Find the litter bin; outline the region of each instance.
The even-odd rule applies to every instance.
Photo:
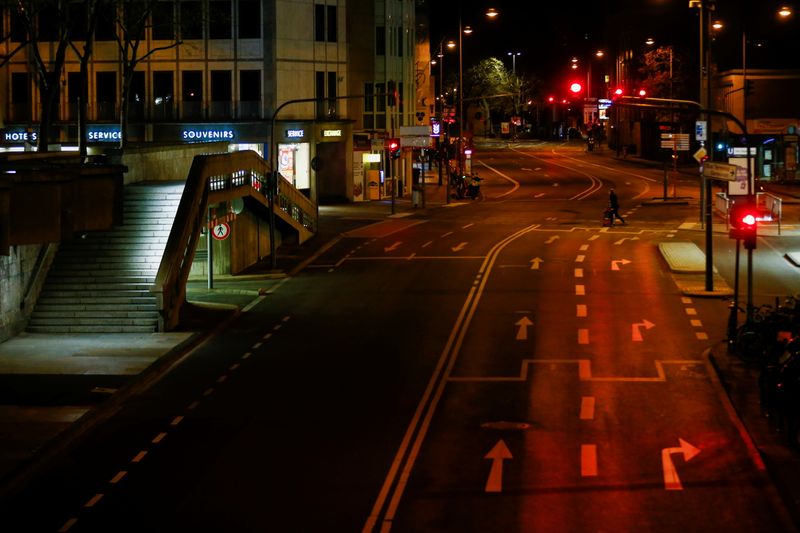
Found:
[[[412,205],[415,207],[420,207],[422,204],[422,190],[421,186],[415,185],[412,188]]]

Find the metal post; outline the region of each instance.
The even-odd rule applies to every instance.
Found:
[[[739,291],[739,277],[740,255],[740,239],[735,239],[735,258],[734,281],[734,294],[728,321],[728,339],[729,347],[735,343],[738,326],[738,313]]]
[[[213,289],[213,240],[212,231],[213,233],[212,223],[211,208],[209,207],[207,211],[206,238],[207,237],[207,289]]]

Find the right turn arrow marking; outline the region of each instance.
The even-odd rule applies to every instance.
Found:
[[[662,462],[665,490],[682,490],[683,488],[672,460],[671,455],[677,453],[683,453],[685,462],[689,461],[702,451],[686,441],[679,438],[679,447],[666,448],[662,450]]]

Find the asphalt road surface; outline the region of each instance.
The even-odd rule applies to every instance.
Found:
[[[561,146],[520,146],[483,151],[472,164],[483,179],[483,200],[457,201],[407,217],[391,218],[350,232],[301,274],[288,280],[219,335],[197,348],[183,363],[90,434],[74,453],[51,466],[32,487],[4,504],[0,527],[5,531],[465,532],[594,531],[789,531],[786,513],[702,353],[725,335],[726,302],[683,296],[657,249],[659,241],[699,239],[680,227],[699,216],[696,198],[683,205],[641,205],[662,193],[663,172],[622,165]],[[603,228],[601,217],[611,186],[616,188],[627,224]],[[675,175],[669,194],[696,196],[696,181]],[[784,291],[779,278],[765,292]]]

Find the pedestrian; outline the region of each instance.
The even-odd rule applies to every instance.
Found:
[[[614,188],[611,188],[609,194],[609,207],[611,211],[611,225],[614,225],[614,218],[619,218],[623,225],[627,224],[626,223],[623,217],[618,213],[619,205],[618,198],[615,192]]]

